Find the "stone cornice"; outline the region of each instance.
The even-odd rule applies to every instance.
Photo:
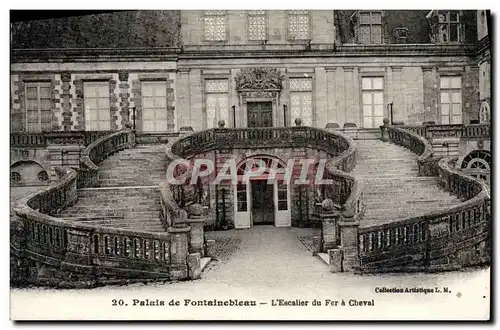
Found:
[[[71,62],[69,61],[81,62],[132,61],[176,61],[180,50],[179,48],[130,48],[126,49],[110,48],[83,48],[79,49],[15,49],[11,50],[11,62]]]
[[[260,46],[250,45],[242,45],[212,46],[208,45],[198,46],[187,46],[183,49],[177,48],[140,48],[118,49],[99,48],[91,49],[12,49],[11,58],[12,63],[21,62],[68,62],[73,61],[77,62],[136,61],[171,61],[197,59],[230,58],[311,57],[369,57],[378,56],[382,57],[407,56],[417,57],[442,56],[473,56],[477,54],[477,48],[473,45],[407,44],[368,45],[348,44],[338,45],[328,44],[313,44],[309,50],[302,45],[268,45],[264,48]]]

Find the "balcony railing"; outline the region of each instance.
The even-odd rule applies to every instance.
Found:
[[[76,145],[87,146],[96,140],[113,132],[109,131],[72,131],[70,132],[41,132],[37,133],[23,132],[12,132],[10,135],[10,146],[16,148],[42,148],[51,145]]]
[[[401,126],[401,127],[427,139],[451,138],[470,139],[489,139],[491,135],[491,124],[468,124],[466,125],[434,125],[412,126]]]

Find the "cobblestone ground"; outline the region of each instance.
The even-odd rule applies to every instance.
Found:
[[[313,234],[319,233],[319,229],[301,228],[277,228],[273,226],[256,226],[250,229],[213,232],[207,232],[206,238],[215,240],[214,259],[203,272],[203,280],[216,280],[236,279],[236,283],[252,282],[258,280],[270,285],[276,285],[280,280],[287,279],[297,273],[294,269],[306,268],[310,271],[328,272],[327,266],[318,259],[314,257],[306,246]]]

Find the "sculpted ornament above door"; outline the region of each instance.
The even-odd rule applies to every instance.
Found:
[[[235,78],[236,86],[236,90],[240,92],[245,91],[265,90],[270,91],[281,91],[282,87],[282,82],[284,77],[282,73],[278,70],[274,68],[244,68],[238,73]]]

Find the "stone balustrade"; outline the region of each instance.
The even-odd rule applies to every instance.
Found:
[[[462,203],[443,211],[436,211],[426,215],[405,219],[391,223],[358,229],[360,263],[359,270],[363,272],[449,270],[471,265],[478,265],[489,261],[490,227],[491,216],[489,187],[483,182],[465,175],[454,168],[455,157],[442,158],[438,163],[439,183],[442,188],[462,199]]]
[[[487,139],[491,137],[491,124],[469,124],[465,125],[459,124],[455,125],[427,125],[417,126],[413,125],[401,127],[427,139],[453,138],[466,139],[478,139],[480,138]]]
[[[98,164],[104,159],[110,155],[118,151],[135,146],[135,137],[133,131],[129,129],[125,129],[102,137],[96,140],[89,145],[82,151],[80,161],[80,166],[78,178],[78,188],[91,187],[98,183]]]
[[[11,227],[11,252],[14,261],[11,261],[13,278],[41,285],[56,285],[66,287],[89,287],[101,284],[163,279],[167,280],[184,279],[188,276],[188,250],[191,228],[187,222],[180,229],[169,225],[166,233],[154,233],[95,226],[53,216],[61,210],[77,201],[77,187],[92,185],[97,179],[97,164],[112,153],[134,145],[134,133],[130,130],[124,130],[97,139],[84,150],[81,161],[84,167],[83,172],[67,168],[55,169],[61,178],[48,188],[32,194],[20,200],[13,210],[16,216]]]
[[[10,147],[15,148],[43,148],[52,145],[69,145],[74,146],[76,145],[87,146],[101,137],[111,134],[111,131],[73,131],[69,132],[12,132],[10,135]]]

